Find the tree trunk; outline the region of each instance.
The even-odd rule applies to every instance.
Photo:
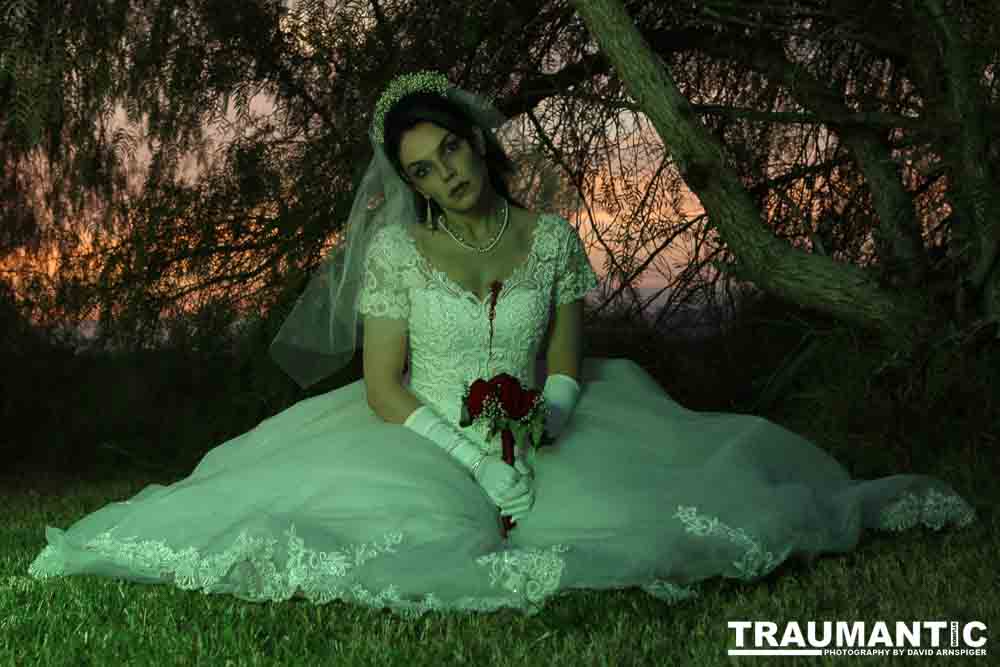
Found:
[[[878,227],[874,230],[882,273],[902,276],[901,285],[910,288],[920,288],[924,283],[930,268],[912,198],[904,187],[899,167],[894,163],[888,147],[877,129],[863,125],[827,121],[826,125],[835,131],[844,145],[848,147],[867,181],[879,220]],[[749,44],[737,41],[705,39],[702,50],[717,56],[740,59],[751,64],[770,79],[782,82],[802,105],[818,117],[850,117],[852,113],[843,100],[842,94],[816,79],[805,69],[790,61],[779,44],[759,40]]]
[[[1000,197],[995,189],[989,150],[987,113],[979,92],[978,75],[966,41],[961,38],[958,24],[939,0],[924,0],[924,19],[939,42],[937,46],[946,80],[946,99],[951,120],[960,128],[958,140],[950,152],[949,158],[952,165],[949,192],[953,210],[958,214],[954,230],[959,252],[969,267],[967,283],[978,298],[977,311],[991,321],[1000,321]]]
[[[875,277],[862,268],[798,250],[776,238],[762,223],[763,216],[730,166],[725,163],[723,149],[700,124],[687,99],[682,96],[662,61],[658,61],[619,0],[572,0],[578,12],[632,94],[652,122],[691,190],[697,195],[724,242],[737,257],[736,276],[793,303],[825,313],[874,332],[906,353],[931,333],[931,311],[926,297],[920,290],[896,290],[891,293],[880,288]]]

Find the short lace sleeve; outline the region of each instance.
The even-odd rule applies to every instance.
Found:
[[[596,288],[599,284],[598,278],[591,265],[582,242],[576,229],[566,221],[564,225],[567,237],[564,243],[564,250],[562,254],[562,264],[555,285],[555,297],[556,305],[563,305],[581,298],[590,290]]]
[[[378,230],[372,238],[365,259],[362,283],[358,299],[358,312],[365,315],[408,320],[410,312],[409,292],[402,279],[403,264],[401,254],[403,247],[393,229],[391,226]]]

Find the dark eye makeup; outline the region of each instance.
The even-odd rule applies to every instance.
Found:
[[[445,141],[445,147],[452,152],[458,148],[460,144],[460,140],[456,137],[452,136]],[[425,167],[421,164],[413,173],[417,178],[422,178],[425,174]]]

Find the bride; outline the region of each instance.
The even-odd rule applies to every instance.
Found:
[[[364,379],[301,401],[208,452],[189,476],[167,486],[154,483],[126,501],[110,503],[66,528],[46,527],[47,544],[29,568],[34,578],[86,574],[237,596],[251,602],[302,597],[316,604],[338,599],[412,615],[432,610],[489,611],[505,607],[536,614],[549,598],[576,589],[638,588],[671,603],[697,594],[698,582],[718,576],[755,582],[786,560],[852,551],[865,530],[960,527],[975,520],[974,510],[944,480],[904,473],[874,480],[852,480],[843,466],[812,442],[757,415],[690,411],[676,402],[640,367],[628,359],[582,358],[581,298],[598,283],[574,226],[557,214],[532,212],[512,199],[503,180],[513,167],[491,132],[504,120],[488,101],[451,85],[441,74],[423,72],[396,78],[378,100],[369,133],[375,155],[357,191],[344,247],[316,273],[272,345],[272,356],[300,385],[309,386],[349,362],[363,330]],[[507,372],[528,387],[543,387],[551,445],[527,464],[520,448],[513,467],[500,459],[499,443],[477,426],[461,427],[461,397],[471,381]],[[500,526],[504,515],[516,523],[505,536]]]

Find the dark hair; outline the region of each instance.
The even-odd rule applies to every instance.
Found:
[[[402,135],[420,122],[430,122],[463,138],[471,145],[476,146],[474,130],[477,125],[460,106],[436,93],[430,92],[418,92],[408,95],[395,104],[385,116],[384,125],[384,148],[388,158],[402,180],[407,183],[412,184],[401,163],[399,153]],[[487,128],[480,128],[483,132],[486,151],[485,159],[491,185],[498,194],[520,208],[526,208],[511,196],[505,179],[506,175],[516,173],[517,167],[492,135]],[[426,205],[421,195],[414,190],[416,209],[419,221],[426,224]],[[436,218],[442,212],[440,207],[432,198],[430,204],[432,211],[432,229],[437,230]]]

